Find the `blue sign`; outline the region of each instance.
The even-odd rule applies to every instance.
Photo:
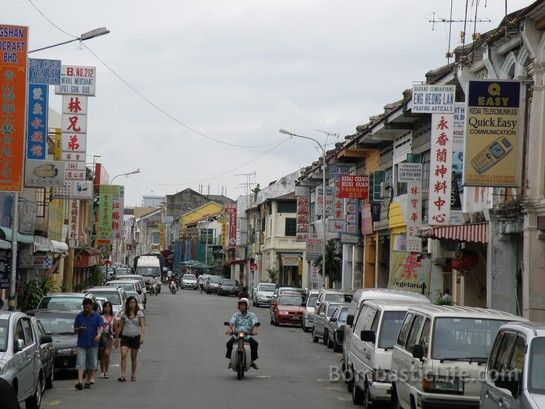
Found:
[[[37,84],[60,85],[61,61],[59,60],[36,59],[28,59],[29,79],[29,83]]]
[[[45,160],[47,153],[47,133],[48,129],[47,125],[48,113],[48,85],[34,84],[29,84],[27,125],[26,160]]]
[[[7,192],[0,192],[0,226],[8,227],[11,228],[12,224],[12,215],[14,199],[14,194]]]
[[[341,175],[349,174],[350,172],[351,165],[330,165],[329,168],[329,178],[334,181],[338,180],[339,179]]]

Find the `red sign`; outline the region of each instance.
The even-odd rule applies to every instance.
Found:
[[[368,197],[369,181],[367,176],[344,175],[340,175],[340,177],[337,186],[337,198],[346,198],[367,199]]]
[[[27,62],[28,28],[18,26],[0,25],[0,84],[1,88],[0,101],[0,191],[21,191],[23,183],[23,168],[25,140],[25,129]]]
[[[228,228],[228,246],[232,246],[236,245],[237,219],[237,209],[236,204],[229,204],[224,207],[229,221]]]

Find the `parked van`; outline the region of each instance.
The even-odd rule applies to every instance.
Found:
[[[354,384],[351,386],[353,403],[357,405],[363,404],[366,408],[376,402],[389,402],[391,398],[391,385],[390,374],[392,353],[393,347],[407,311],[416,302],[391,300],[386,301],[378,300],[368,300],[361,305],[357,320],[354,322],[349,355],[347,365],[353,377],[350,381]]]
[[[392,356],[391,374],[392,380],[392,408],[447,408],[451,407],[470,408],[478,408],[482,383],[487,361],[495,338],[501,326],[512,321],[526,321],[521,317],[501,311],[472,307],[420,305],[409,308],[398,335]]]
[[[135,274],[143,276],[146,284],[146,289],[149,291],[152,281],[156,278],[161,278],[161,268],[160,259],[155,256],[140,256],[136,261],[136,269]]]
[[[325,301],[337,303],[341,303],[350,302],[354,293],[353,291],[340,290],[328,289],[321,289],[318,294],[315,307],[316,311],[319,308],[321,303]]]
[[[502,326],[497,335],[488,362],[486,374],[481,391],[480,408],[485,409],[500,408],[533,409],[545,408],[545,325],[536,323],[511,323]]]
[[[415,302],[426,303],[430,303],[429,299],[424,295],[414,292],[380,288],[369,288],[367,289],[358,289],[353,295],[350,305],[346,324],[344,330],[344,339],[343,348],[342,367],[343,373],[347,371],[348,354],[350,353],[351,343],[351,338],[353,331],[353,324],[356,320],[361,309],[361,305],[368,300],[393,300]],[[350,373],[346,373],[345,380],[348,382],[352,376]],[[352,392],[352,383],[348,383],[349,391]]]

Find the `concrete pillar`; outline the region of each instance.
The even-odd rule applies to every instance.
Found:
[[[523,254],[524,266],[522,279],[523,295],[523,316],[533,321],[545,322],[545,294],[543,290],[545,287],[545,238],[544,233],[537,230],[537,213],[545,214],[545,205],[541,204],[538,209],[529,209],[525,217],[524,228],[524,243]]]
[[[64,268],[64,275],[63,280],[64,286],[67,292],[73,291],[73,282],[74,260],[74,248],[70,246]]]

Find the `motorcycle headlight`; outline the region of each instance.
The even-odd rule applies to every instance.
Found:
[[[239,332],[238,335],[240,337],[245,337],[246,334],[243,332]]]
[[[282,315],[287,315],[290,314],[286,311],[279,311],[279,314]]]
[[[77,355],[77,348],[63,348],[56,351],[57,356],[58,355],[66,356],[69,355]]]

